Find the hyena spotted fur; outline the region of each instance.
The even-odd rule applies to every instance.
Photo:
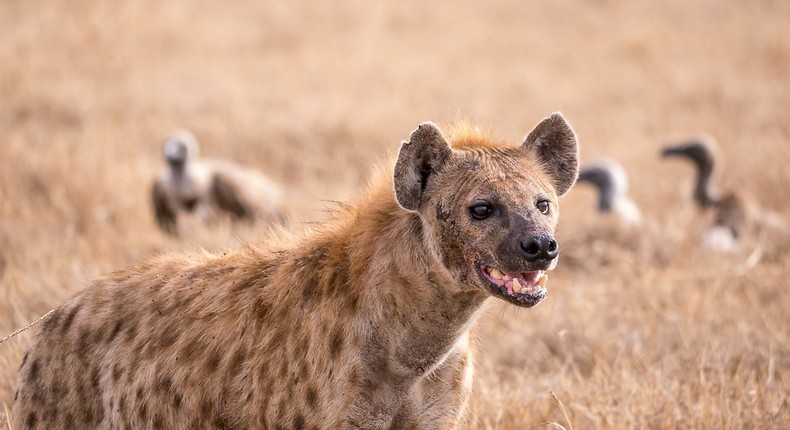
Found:
[[[358,203],[345,209],[331,222],[286,244],[253,246],[222,256],[163,256],[97,280],[46,318],[22,362],[12,415],[16,429],[87,428],[115,429],[248,428],[277,429],[443,429],[463,427],[473,379],[473,355],[468,334],[488,297],[529,308],[546,297],[546,271],[556,266],[558,247],[552,236],[558,217],[557,198],[571,187],[578,174],[578,148],[574,133],[561,114],[554,114],[539,123],[520,146],[503,145],[467,126],[447,140],[433,123],[423,123],[401,147],[392,175],[379,175]]]

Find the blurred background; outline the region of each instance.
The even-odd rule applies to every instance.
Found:
[[[742,189],[764,208],[787,218],[790,213],[790,1],[621,2],[612,0],[530,1],[269,2],[241,0],[224,4],[206,0],[50,1],[4,0],[0,5],[0,336],[22,327],[83,288],[90,279],[162,252],[231,249],[266,236],[266,226],[193,223],[189,234],[171,238],[157,229],[150,203],[150,184],[163,166],[160,146],[176,128],[192,129],[205,156],[234,160],[264,172],[285,187],[293,228],[325,219],[334,201],[353,201],[376,165],[389,159],[415,126],[426,119],[445,126],[465,117],[502,140],[518,144],[539,120],[554,111],[563,111],[579,136],[583,162],[604,156],[618,160],[630,175],[631,197],[641,207],[647,226],[627,233],[595,211],[596,191],[586,184],[575,187],[562,199],[559,237],[564,256],[551,280],[549,300],[530,311],[493,303],[478,328],[479,358],[470,428],[790,428],[790,345],[788,285],[790,250],[786,237],[771,235],[744,242],[738,252],[723,254],[704,249],[698,240],[709,219],[691,203],[692,166],[659,159],[660,146],[703,131],[718,139],[726,164],[720,188]],[[0,402],[11,409],[16,372],[33,330],[0,345]]]

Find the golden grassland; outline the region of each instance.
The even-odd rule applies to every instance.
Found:
[[[691,168],[678,162],[662,162],[657,155],[662,143],[702,131],[717,137],[728,162],[723,185],[747,190],[760,204],[786,217],[790,214],[790,3],[781,1],[621,2],[602,0],[543,2],[530,1],[262,2],[243,0],[222,5],[208,1],[53,1],[45,5],[21,0],[0,3],[0,336],[13,331],[62,302],[94,277],[163,252],[227,249],[265,236],[265,227],[189,224],[195,232],[175,240],[162,234],[153,223],[147,187],[161,165],[160,144],[173,129],[187,126],[202,140],[202,153],[237,160],[261,169],[287,186],[295,226],[325,218],[332,201],[352,201],[376,163],[387,158],[418,123],[429,119],[444,125],[465,116],[505,141],[519,142],[537,121],[552,111],[562,110],[580,136],[583,161],[606,155],[621,161],[631,175],[632,193],[649,221],[646,229],[625,233],[592,212],[594,192],[580,185],[563,198],[559,237],[564,256],[550,282],[550,297],[539,308],[523,310],[493,302],[478,328],[478,369],[471,428],[790,428],[790,299],[787,294],[790,254],[787,236],[772,234],[750,239],[736,255],[720,255],[700,248],[698,239],[707,220],[690,204]],[[11,407],[17,370],[31,331],[0,345],[0,403]]]

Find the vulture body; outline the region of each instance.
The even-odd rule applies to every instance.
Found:
[[[749,212],[745,199],[739,194],[735,192],[720,193],[716,187],[716,181],[720,175],[721,161],[714,139],[707,137],[696,137],[675,145],[665,146],[661,153],[663,157],[679,157],[689,160],[694,166],[696,170],[696,178],[692,198],[699,208],[705,211],[710,210],[714,212],[714,224],[703,233],[703,243],[713,248],[725,251],[733,251],[737,249],[738,242],[743,236],[749,224]]]
[[[582,167],[578,180],[581,183],[590,183],[598,189],[598,203],[597,208],[600,213],[615,215],[624,226],[637,226],[642,224],[642,214],[638,207],[628,196],[628,177],[623,167],[618,163],[612,160],[600,160]]]
[[[192,133],[183,130],[170,137],[162,147],[166,166],[152,186],[151,194],[155,218],[160,228],[170,234],[178,234],[178,213],[187,212],[196,213],[205,223],[215,219],[219,213],[226,213],[235,219],[281,221],[283,217],[282,210],[283,193],[279,186],[270,179],[256,170],[227,161],[199,158],[197,141]]]

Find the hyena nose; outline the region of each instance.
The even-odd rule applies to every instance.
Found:
[[[559,248],[557,242],[551,237],[544,235],[540,235],[520,240],[520,248],[523,256],[527,261],[544,260],[553,260],[558,256]]]

